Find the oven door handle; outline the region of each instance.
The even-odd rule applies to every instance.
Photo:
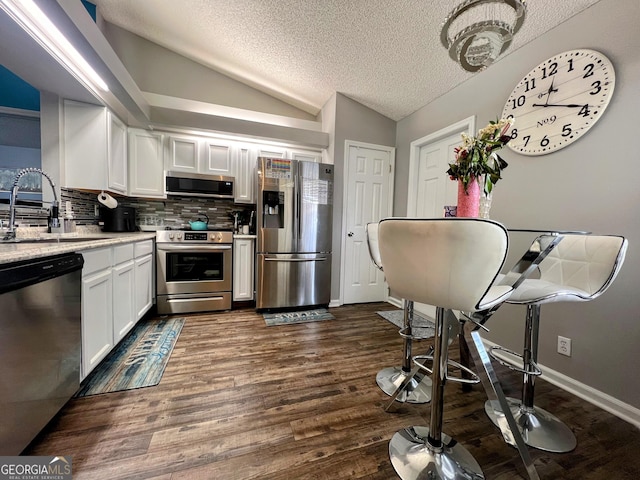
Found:
[[[267,257],[263,260],[267,261],[284,262],[311,262],[324,261],[328,260],[328,257],[306,258],[295,258],[285,259],[279,258]]]
[[[191,244],[187,245],[181,244],[156,244],[157,250],[162,251],[186,251],[197,252],[214,251],[218,251],[231,250],[233,246],[229,245],[205,245]]]
[[[210,295],[212,296],[203,297],[199,298],[197,297],[175,298],[169,298],[165,301],[168,303],[187,303],[204,302],[208,302],[214,300],[224,300],[223,296]]]

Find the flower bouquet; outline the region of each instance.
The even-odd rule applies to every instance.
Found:
[[[458,181],[458,207],[457,216],[464,216],[477,217],[479,210],[481,181],[485,199],[490,199],[493,187],[501,178],[501,171],[508,166],[507,162],[500,157],[496,152],[507,144],[512,139],[506,133],[514,123],[514,118],[492,121],[485,127],[479,131],[474,138],[462,133],[463,145],[455,149],[455,162],[449,165],[447,172],[451,179]],[[482,216],[488,217],[488,209]]]

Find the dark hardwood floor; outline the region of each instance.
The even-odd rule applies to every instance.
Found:
[[[261,316],[250,309],[213,314],[189,315],[159,386],[72,399],[29,447],[25,455],[73,455],[73,480],[90,479],[259,479],[280,480],[313,479],[397,479],[388,457],[388,441],[397,430],[409,425],[428,425],[430,405],[405,405],[395,413],[385,413],[383,408],[388,397],[376,386],[375,375],[383,367],[400,364],[402,342],[395,327],[374,313],[395,307],[381,303],[331,308],[336,320],[294,325],[266,327]],[[578,438],[578,448],[569,454],[555,454],[530,450],[542,479],[640,479],[640,432],[635,427],[539,379],[537,386],[537,403],[566,421]],[[458,384],[447,384],[443,430],[468,448],[482,467],[487,479],[526,479],[516,450],[503,442],[499,433],[483,412],[485,395],[480,384],[464,394]],[[501,369],[506,394],[519,395],[520,376]],[[419,342],[415,349],[421,352],[428,347],[430,340]],[[450,355],[457,357],[457,347],[453,343]]]

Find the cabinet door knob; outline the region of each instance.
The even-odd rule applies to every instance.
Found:
[[[352,237],[354,234],[353,232],[348,232],[348,237]]]

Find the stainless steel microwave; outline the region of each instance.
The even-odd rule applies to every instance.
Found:
[[[204,197],[234,199],[234,177],[216,175],[198,174],[194,174],[172,171],[166,172],[166,191],[167,195],[193,196]]]

